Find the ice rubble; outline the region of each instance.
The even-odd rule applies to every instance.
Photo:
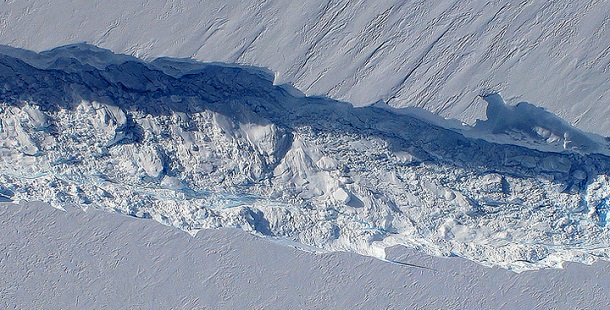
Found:
[[[112,54],[88,45],[72,45],[45,53],[41,57],[15,49],[0,56],[0,160],[0,198],[7,200],[41,200],[60,208],[68,204],[105,209],[158,221],[194,233],[203,228],[236,227],[254,233],[324,251],[351,251],[384,259],[386,247],[402,244],[436,255],[458,255],[489,266],[499,266],[517,271],[559,266],[565,261],[593,262],[610,256],[610,229],[606,226],[610,185],[610,163],[605,142],[550,118],[545,112],[524,104],[509,108],[496,96],[486,98],[490,105],[488,120],[479,122],[474,128],[448,129],[383,106],[355,108],[348,104],[322,98],[296,96],[277,85],[264,71],[165,58],[150,63]],[[514,137],[517,131],[537,142],[527,147],[492,141]],[[524,127],[517,116],[523,108],[528,114],[538,110],[533,127]],[[531,146],[546,147],[566,146],[560,151],[540,151]]]
[[[544,150],[553,151],[571,150],[583,153],[589,153],[594,152],[608,154],[608,139],[595,134],[586,133],[570,125],[562,119],[541,108],[526,102],[521,102],[513,106],[507,105],[499,94],[490,94],[482,97],[487,103],[487,120],[478,120],[473,130],[465,134],[472,136],[477,135],[485,139],[501,142],[518,144]]]

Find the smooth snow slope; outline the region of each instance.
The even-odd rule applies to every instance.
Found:
[[[86,208],[103,208],[138,217],[149,218],[194,233],[203,228],[233,227],[319,251],[349,251],[387,259],[385,249],[395,245],[407,245],[438,256],[461,256],[489,266],[500,266],[517,271],[561,266],[565,261],[592,262],[610,257],[609,201],[610,197],[610,163],[606,139],[579,131],[547,112],[526,103],[508,108],[498,95],[487,96],[489,120],[470,128],[446,129],[382,104],[360,108],[325,98],[305,97],[272,84],[272,77],[262,70],[166,58],[147,62],[80,43],[39,54],[7,47],[0,48],[0,199],[10,201],[41,200],[60,208],[73,204]],[[521,116],[536,117],[536,122],[521,122]],[[498,143],[493,140],[511,140],[512,144]],[[539,146],[547,151],[517,145]]]
[[[436,258],[393,249],[394,256],[398,261],[419,265],[428,269],[388,263],[354,254],[340,253],[316,255],[277,245],[235,230],[200,231],[195,238],[176,230],[150,221],[140,220],[92,210],[87,212],[71,209],[64,212],[39,204],[0,204],[0,306],[4,309],[96,309],[105,307],[115,309],[441,309],[606,309],[608,305],[606,290],[610,285],[610,264],[602,262],[593,265],[569,264],[562,270],[545,270],[516,274],[505,270],[486,268],[458,258]]]
[[[362,106],[382,100],[396,107],[417,106],[450,118],[457,118],[472,124],[478,118],[484,118],[485,103],[476,96],[498,91],[510,97],[508,101],[523,100],[536,103],[584,130],[608,136],[610,132],[610,9],[608,1],[591,0],[579,1],[445,1],[352,0],[334,1],[198,1],[194,0],[166,1],[135,0],[131,1],[66,1],[10,0],[0,2],[0,43],[41,51],[65,44],[84,41],[120,52],[151,58],[159,56],[192,57],[198,60],[248,64],[265,67],[276,73],[275,84],[291,83],[308,95],[323,95]]]

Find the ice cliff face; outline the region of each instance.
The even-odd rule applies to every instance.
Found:
[[[545,108],[584,130],[610,136],[610,45],[610,6],[606,0],[557,1],[537,0],[524,1],[440,0],[416,1],[391,0],[273,1],[250,0],[228,1],[172,0],[90,1],[57,0],[53,1],[21,0],[17,1],[0,1],[0,43],[40,51],[71,43],[86,42],[113,50],[151,59],[159,56],[190,57],[200,60],[247,64],[268,68],[276,73],[276,83],[291,83],[308,95],[321,95],[363,106],[381,100],[395,107],[414,106],[471,124],[484,116],[485,104],[476,97],[490,92],[500,92],[514,96],[510,100],[527,100]]]
[[[397,244],[408,245],[436,255],[459,255],[486,265],[521,270],[560,266],[563,261],[589,262],[610,256],[610,231],[607,225],[610,165],[606,139],[576,130],[544,110],[528,110],[526,103],[509,108],[495,95],[488,96],[490,118],[472,128],[447,129],[382,104],[359,108],[329,99],[301,96],[291,89],[277,86],[266,72],[253,68],[223,66],[169,58],[146,62],[85,45],[74,45],[39,54],[4,47],[0,56],[0,200],[42,200],[59,208],[68,204],[112,210],[137,217],[150,218],[192,233],[204,228],[233,227],[322,251],[349,251],[384,258],[384,248]],[[545,116],[528,128],[517,121],[521,110]],[[536,144],[550,147],[546,152],[535,149]],[[516,136],[529,138],[503,143]]]

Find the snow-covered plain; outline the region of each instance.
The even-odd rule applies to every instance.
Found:
[[[0,0],[0,43],[40,51],[71,43],[84,42],[150,59],[160,56],[189,57],[199,60],[246,64],[268,68],[276,73],[275,84],[291,83],[308,95],[323,95],[362,106],[382,101],[396,107],[420,107],[449,118],[456,118],[471,124],[484,117],[485,103],[478,95],[494,92],[508,95],[508,102],[527,101],[543,107],[581,129],[606,136],[610,135],[610,54],[610,6],[607,1],[592,0],[578,1],[503,1],[459,0],[407,1],[397,0],[267,1],[132,0],[76,1]]]
[[[118,309],[412,309],[606,309],[608,304],[606,291],[610,284],[610,264],[602,262],[593,265],[569,264],[562,270],[550,269],[519,274],[496,268],[487,268],[462,259],[430,257],[396,248],[389,253],[398,261],[426,267],[421,268],[389,263],[350,253],[333,253],[316,255],[277,245],[236,230],[202,230],[193,238],[182,232],[153,222],[91,210],[84,212],[74,209],[63,212],[42,204],[0,204],[0,306],[4,309],[88,309],[104,307]]]
[[[470,127],[462,125],[449,129],[411,115],[414,110],[393,108],[381,103],[368,107],[356,108],[349,104],[318,97],[307,97],[293,89],[273,85],[273,77],[263,69],[202,63],[190,60],[165,58],[147,62],[83,44],[62,47],[40,54],[8,47],[0,47],[0,196],[4,201],[41,200],[61,209],[68,205],[112,210],[137,217],[151,218],[194,234],[202,228],[234,227],[312,251],[347,251],[387,259],[386,249],[399,244],[440,256],[461,256],[488,266],[498,266],[517,271],[561,266],[566,260],[587,263],[610,258],[610,231],[607,225],[610,191],[610,163],[606,138],[580,131],[553,115],[525,102],[509,108],[498,94],[486,95],[488,119]]]

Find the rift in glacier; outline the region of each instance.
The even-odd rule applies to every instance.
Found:
[[[148,62],[82,44],[62,47],[40,54],[4,47],[0,55],[0,200],[41,200],[60,208],[67,204],[107,209],[139,217],[150,218],[192,233],[205,228],[231,227],[325,251],[351,251],[384,259],[384,248],[398,244],[413,247],[434,255],[458,255],[486,265],[509,268],[516,271],[559,266],[565,261],[593,262],[610,256],[610,231],[606,224],[610,189],[607,139],[576,130],[551,114],[525,103],[509,107],[495,94],[484,97],[489,102],[488,119],[470,127],[448,129],[382,104],[360,108],[325,98],[307,97],[281,86],[273,86],[273,76],[258,68],[199,63],[191,60],[163,58]],[[519,121],[520,113],[538,116],[530,127]]]

